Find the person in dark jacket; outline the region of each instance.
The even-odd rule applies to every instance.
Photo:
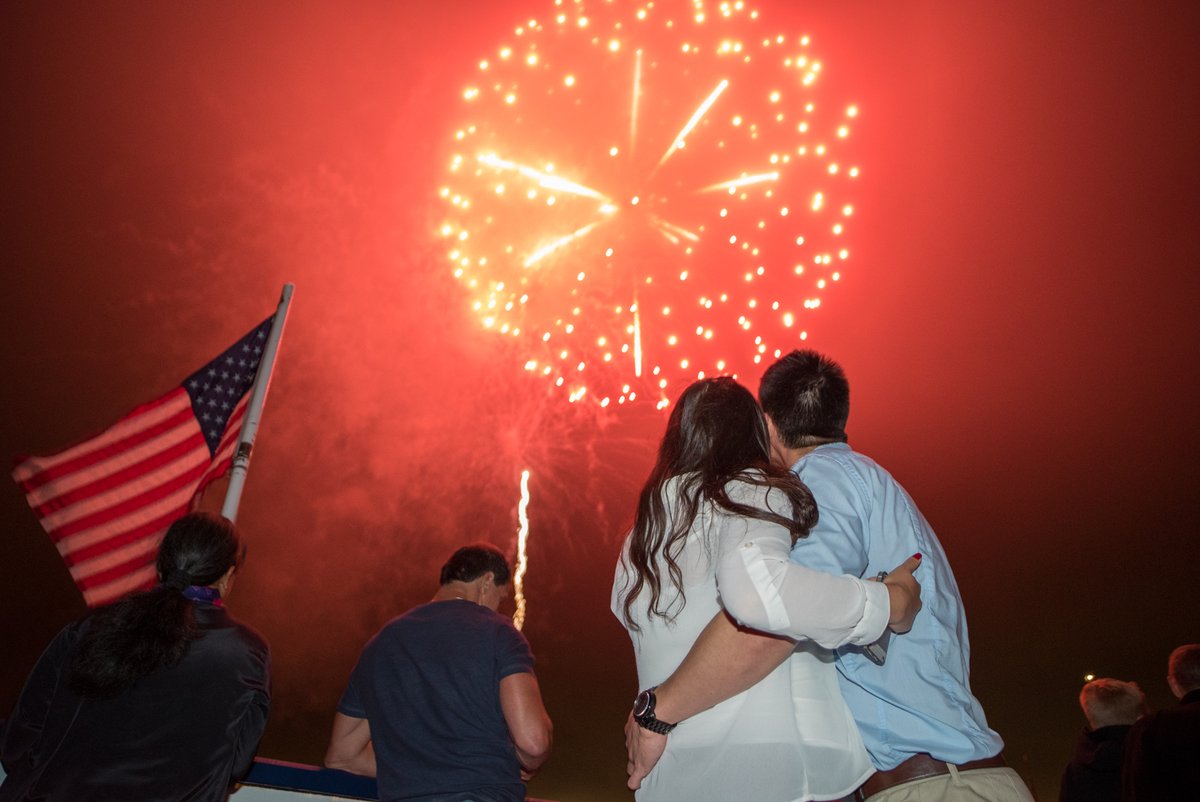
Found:
[[[1145,695],[1136,684],[1103,677],[1087,683],[1080,692],[1079,702],[1089,724],[1080,735],[1074,756],[1064,771],[1060,787],[1059,802],[1121,802],[1121,773],[1126,737],[1133,723],[1146,712]]]
[[[0,789],[0,802],[20,800],[191,800],[217,802],[227,798],[231,785],[248,771],[266,723],[269,705],[269,649],[262,637],[233,619],[222,605],[244,551],[232,523],[208,513],[191,513],[173,523],[165,534],[156,561],[161,585],[95,611],[63,629],[35,665],[0,736],[0,758],[8,775]]]
[[[1200,802],[1200,643],[1181,645],[1170,654],[1168,665],[1168,685],[1180,702],[1178,707],[1161,711],[1145,716],[1136,723],[1129,733],[1123,770],[1123,802]]]

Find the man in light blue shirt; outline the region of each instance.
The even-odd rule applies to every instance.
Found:
[[[840,686],[877,771],[856,793],[853,799],[892,802],[903,800],[989,800],[993,802],[1032,802],[1032,797],[1017,773],[1003,764],[1001,737],[988,727],[981,706],[970,691],[967,625],[957,585],[939,541],[904,489],[877,463],[846,445],[845,425],[849,415],[849,385],[839,365],[813,351],[795,351],[779,360],[764,373],[759,395],[767,417],[776,461],[792,466],[814,495],[820,513],[817,525],[793,548],[792,559],[814,569],[874,578],[916,553],[923,557],[917,573],[923,606],[909,633],[888,636],[867,650],[849,646],[836,654]],[[675,675],[656,690],[666,720],[679,720],[754,683],[767,665],[772,667],[787,656],[784,650],[715,618]],[[631,788],[652,768],[660,748],[653,735],[627,728]]]
[[[913,755],[924,751],[956,765],[999,754],[1004,743],[987,725],[983,710],[969,689],[969,650],[967,624],[955,580],[937,538],[904,489],[879,465],[840,442],[816,445],[793,462],[793,469],[818,499],[820,519],[810,536],[795,543],[791,560],[819,570],[871,577],[897,562],[891,555],[921,553],[922,610],[908,634],[884,638],[881,666],[856,646],[838,650],[837,660],[843,695],[854,716],[873,762],[879,769],[892,769]]]
[[[791,466],[814,494],[821,517],[808,538],[796,542],[791,559],[813,568],[865,577],[877,575],[916,551],[923,556],[920,573],[922,609],[909,632],[882,640],[873,655],[856,648],[838,650],[837,662],[841,689],[878,772],[860,789],[861,798],[889,799],[888,788],[916,783],[952,793],[956,783],[974,786],[979,799],[1030,799],[1029,792],[1014,771],[1003,766],[1001,737],[987,726],[985,714],[969,688],[969,646],[966,619],[959,591],[941,544],[907,492],[878,463],[848,447],[844,430],[849,414],[849,384],[839,364],[813,351],[794,351],[766,370],[759,391],[777,458]]]

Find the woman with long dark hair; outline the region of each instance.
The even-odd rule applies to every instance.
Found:
[[[639,725],[658,733],[671,731],[664,754],[638,790],[638,802],[750,799],[765,802],[837,798],[851,793],[873,770],[853,720],[839,692],[833,661],[811,642],[826,648],[875,642],[889,624],[906,627],[919,606],[909,563],[888,585],[813,571],[789,561],[791,545],[806,535],[819,514],[810,492],[791,471],[771,464],[767,424],[752,394],[731,378],[701,379],[686,389],[672,410],[655,464],[641,492],[633,524],[615,573],[612,606],[633,640],[641,689],[633,714]],[[675,725],[655,719],[652,688],[674,673],[703,629],[722,610],[746,628],[802,641],[789,659],[748,690]]]
[[[269,706],[269,649],[263,638],[228,615],[223,603],[245,551],[231,522],[209,513],[191,513],[174,522],[165,534],[156,559],[160,585],[97,610],[64,628],[38,660],[4,728],[0,753],[8,777],[0,788],[0,800],[224,800],[232,784],[248,771],[264,728]]]

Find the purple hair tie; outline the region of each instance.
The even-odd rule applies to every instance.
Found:
[[[191,585],[182,589],[182,595],[186,598],[194,602],[199,602],[222,606],[221,596],[220,591],[213,587]]]

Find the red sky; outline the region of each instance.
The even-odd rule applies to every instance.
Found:
[[[453,131],[463,122],[463,89],[527,19],[551,16],[551,2],[7,4],[3,9],[4,197],[3,454],[49,453],[96,431],[183,378],[270,311],[285,280],[298,288],[240,519],[252,546],[231,607],[270,638],[275,652],[276,700],[262,754],[313,763],[321,757],[335,699],[361,645],[385,619],[430,596],[442,558],[457,543],[481,537],[512,544],[519,469],[533,469],[527,629],[557,734],[557,753],[530,793],[560,800],[623,799],[622,720],[636,690],[629,640],[606,609],[613,559],[664,420],[650,409],[572,407],[522,370],[521,347],[482,329],[437,237]],[[1157,707],[1169,704],[1164,661],[1174,645],[1200,640],[1190,598],[1200,522],[1191,457],[1197,450],[1200,169],[1200,17],[1189,3],[949,3],[758,3],[772,31],[810,36],[823,64],[819,96],[859,105],[848,152],[861,167],[845,275],[805,320],[811,344],[843,361],[854,389],[850,441],[888,467],[915,497],[951,555],[972,627],[973,685],[1016,768],[1049,800],[1082,721],[1074,700],[1085,671],[1139,682]],[[53,548],[11,482],[1,493],[0,640],[5,646],[0,708],[7,708],[44,643],[84,608]],[[573,119],[563,153],[587,145],[588,127]],[[711,91],[680,77],[680,98]],[[747,364],[738,373],[753,388],[759,369]]]

